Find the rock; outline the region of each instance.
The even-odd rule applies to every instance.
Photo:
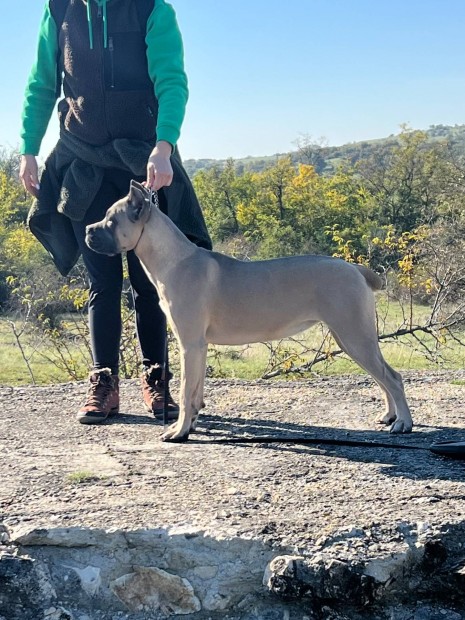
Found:
[[[51,607],[44,612],[43,620],[74,620],[74,616],[68,611],[61,607],[55,608],[57,607]]]
[[[376,587],[372,578],[362,573],[360,567],[351,566],[348,562],[342,561],[335,558],[324,558],[322,554],[317,554],[311,558],[305,558],[298,556],[278,556],[271,561],[265,571],[263,582],[271,592],[285,600],[290,599],[300,600],[304,598],[310,598],[314,602],[321,602],[333,600],[338,603],[344,602],[350,605],[366,605],[373,602]]]
[[[284,599],[299,599],[309,590],[310,586],[306,579],[302,579],[300,568],[304,558],[300,556],[285,555],[275,557],[266,567],[263,579],[263,583],[270,591]]]
[[[372,577],[377,582],[381,584],[387,583],[405,568],[408,558],[408,552],[403,553],[399,552],[387,557],[383,557],[370,561],[367,565],[364,571],[365,575]]]
[[[21,546],[47,546],[70,547],[86,547],[95,546],[111,548],[115,548],[125,544],[124,536],[122,532],[108,532],[102,529],[95,528],[89,529],[78,527],[71,527],[67,528],[63,527],[53,528],[31,529],[30,526],[24,526],[15,530],[13,539],[15,543]]]
[[[213,593],[208,593],[203,600],[203,608],[209,611],[222,611],[228,609],[231,605],[233,597],[218,593],[217,591]]]
[[[463,616],[460,614],[448,609],[432,609],[429,607],[421,607],[416,610],[413,616],[413,620],[462,620]]]
[[[50,576],[45,568],[34,560],[29,558],[4,556],[0,558],[0,609],[4,612],[8,612],[8,620],[18,619],[25,620],[31,618],[35,620],[42,615],[42,610],[50,604],[57,597],[51,582]]]
[[[207,580],[213,579],[217,575],[218,571],[218,566],[198,566],[194,568],[194,574],[202,579]]]
[[[326,606],[323,606],[321,610],[322,613],[325,620],[350,620],[347,616],[340,613]]]
[[[156,611],[160,610],[163,614],[176,615],[190,614],[201,610],[200,601],[195,595],[192,587],[188,580],[154,567],[134,567],[134,572],[125,575],[111,582],[110,587],[114,594],[132,611],[139,611],[143,609]]]
[[[95,596],[98,592],[101,585],[100,569],[92,566],[88,566],[84,569],[80,569],[75,567],[65,565],[65,567],[74,570],[80,579],[81,585],[84,591],[90,596]]]
[[[431,530],[431,525],[427,522],[423,521],[419,521],[416,525],[417,525],[417,533],[419,538],[424,536],[428,534]]]
[[[427,540],[424,545],[424,550],[421,567],[423,571],[429,574],[436,572],[446,561],[448,557],[448,552],[443,542],[434,538],[430,540]]]
[[[0,523],[0,544],[5,545],[10,541],[10,534],[8,529],[5,525]]]

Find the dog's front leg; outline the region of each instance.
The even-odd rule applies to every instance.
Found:
[[[181,373],[180,382],[181,386],[180,391],[180,411],[178,420],[165,431],[162,436],[162,441],[183,442],[187,441],[191,428],[195,423],[199,407],[199,403],[195,400],[199,398],[199,386],[203,384],[203,378],[205,371],[206,345],[200,343],[187,347],[181,346]]]

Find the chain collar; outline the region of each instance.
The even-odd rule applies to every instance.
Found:
[[[159,208],[159,204],[158,193],[157,191],[150,188],[149,193],[149,198],[151,208],[152,206],[158,209]]]
[[[159,202],[158,195],[157,191],[150,188],[149,191],[149,214],[148,219],[150,219],[152,207],[153,208],[159,209]],[[140,235],[140,236],[136,244],[133,249],[136,250],[137,246],[139,243],[143,233],[143,228]]]

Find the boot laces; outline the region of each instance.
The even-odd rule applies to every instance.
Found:
[[[166,384],[164,380],[147,379],[147,384],[149,393],[151,398],[157,402],[163,402],[165,397],[165,390],[167,390]],[[168,389],[168,398],[171,398]]]
[[[88,391],[88,396],[86,405],[98,406],[107,399],[113,387],[112,381],[110,377],[105,377],[100,375],[95,378],[91,378],[91,384]]]

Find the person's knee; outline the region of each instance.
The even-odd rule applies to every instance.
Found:
[[[122,283],[118,282],[99,281],[95,282],[91,281],[89,289],[89,304],[91,305],[107,300],[117,302],[121,299],[122,291]]]

